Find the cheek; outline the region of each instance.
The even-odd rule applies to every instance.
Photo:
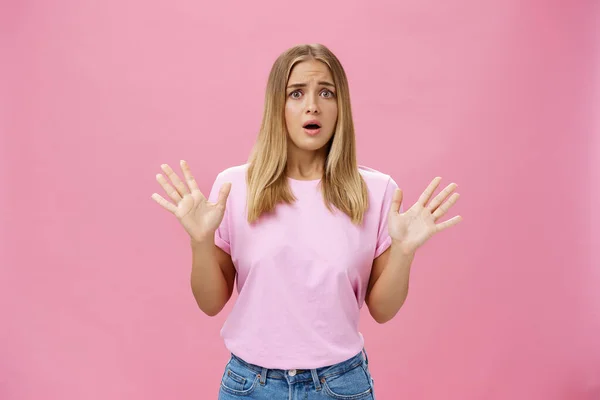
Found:
[[[338,113],[338,109],[337,104],[333,103],[335,104],[330,105],[327,110],[328,119],[334,124],[337,122]]]
[[[288,103],[286,103],[285,110],[285,115],[286,123],[288,126],[293,126],[298,119],[298,112],[297,107],[292,104]]]

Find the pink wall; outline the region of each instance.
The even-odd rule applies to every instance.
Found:
[[[16,1],[0,14],[0,35],[3,48],[0,99],[0,400],[76,399],[101,400],[215,399],[227,354],[218,333],[232,303],[215,319],[201,314],[189,289],[190,253],[186,236],[173,217],[149,199],[159,188],[154,179],[161,163],[188,159],[202,189],[208,191],[218,170],[245,162],[259,125],[266,78],[274,58],[287,47],[302,42],[324,42],[340,57],[349,75],[358,134],[360,163],[390,173],[405,191],[405,204],[414,202],[434,175],[459,183],[462,197],[454,209],[465,221],[430,241],[416,256],[408,301],[392,323],[377,325],[364,310],[362,322],[379,399],[461,399],[588,400],[600,398],[600,276],[598,269],[600,150],[600,79],[598,1],[530,1],[318,2],[155,2],[131,1]]]
[[[596,8],[590,19],[594,21],[594,25],[588,25],[590,37],[594,39],[593,44],[595,49],[591,63],[593,67],[594,74],[590,80],[589,91],[591,100],[587,108],[589,116],[593,117],[593,122],[588,129],[589,147],[588,155],[589,163],[590,186],[589,190],[591,194],[589,204],[590,227],[589,242],[589,255],[588,272],[584,273],[587,278],[587,306],[582,310],[582,319],[585,318],[589,329],[589,333],[596,333],[594,354],[589,357],[590,361],[595,358],[595,367],[589,369],[597,371],[600,363],[600,342],[597,338],[600,331],[600,306],[599,302],[600,262],[600,205],[600,82],[600,2],[596,2]],[[595,378],[595,394],[600,398],[600,389],[598,389],[598,378]],[[590,334],[590,344],[592,339]],[[583,311],[587,308],[588,312]]]

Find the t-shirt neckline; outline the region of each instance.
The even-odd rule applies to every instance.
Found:
[[[322,178],[307,180],[301,180],[293,178],[292,178],[288,176],[287,179],[291,182],[301,184],[312,184],[319,183],[322,179]]]

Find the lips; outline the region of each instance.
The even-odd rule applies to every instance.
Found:
[[[303,128],[311,130],[321,129],[321,125],[319,121],[315,120],[311,120],[309,121],[308,121],[303,124]]]

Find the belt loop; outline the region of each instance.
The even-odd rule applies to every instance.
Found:
[[[267,378],[267,375],[268,369],[264,367],[263,366],[262,371],[260,377],[260,383],[263,387],[264,386]]]
[[[314,385],[317,392],[321,390],[321,386],[320,383],[316,369],[311,369],[311,373]]]
[[[368,366],[369,363],[367,354],[365,348],[363,347],[362,351],[364,355],[364,359],[367,366]]]

